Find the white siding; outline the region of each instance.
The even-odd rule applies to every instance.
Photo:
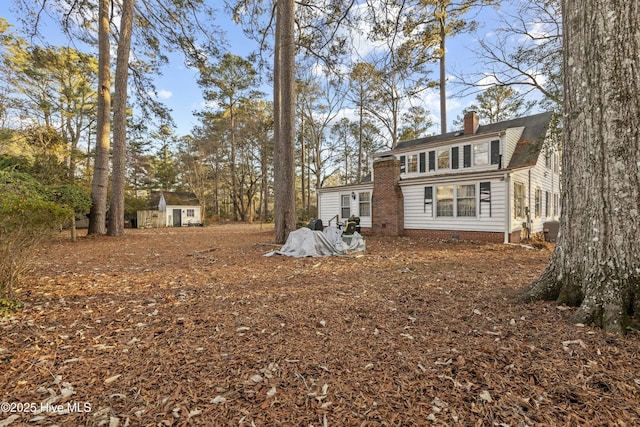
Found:
[[[402,179],[407,179],[423,177],[431,177],[440,175],[457,174],[476,172],[493,171],[498,170],[499,164],[491,164],[490,151],[492,141],[500,140],[500,153],[503,154],[502,168],[509,164],[505,162],[505,144],[509,148],[509,143],[504,137],[497,134],[490,134],[473,140],[459,141],[453,144],[449,144],[425,149],[414,150],[401,153],[394,155],[398,159],[405,155],[406,163],[405,170],[408,170],[408,159],[412,156],[417,156],[418,160],[417,172],[405,172],[400,175]],[[435,152],[435,163],[438,164],[438,152],[445,151],[449,151],[449,164],[451,167],[453,160],[453,147],[458,148],[458,169],[450,168],[442,169],[429,170],[429,152]],[[479,144],[487,144],[489,158],[487,165],[474,165],[474,156],[473,152],[474,146]],[[471,166],[464,168],[464,146],[471,146]],[[424,168],[425,172],[420,172],[420,153],[424,153],[424,157],[425,163]],[[520,136],[524,128],[517,128],[511,133],[512,138]],[[516,139],[511,148],[511,154],[512,154],[518,139]]]
[[[201,217],[200,206],[180,205],[167,205],[165,213],[165,224],[170,227],[173,226],[173,209],[181,209],[181,225],[185,226],[189,224],[198,224],[202,221],[200,219]],[[194,217],[187,217],[187,209],[194,209]]]
[[[558,181],[559,177],[550,170],[545,167],[543,155],[541,155],[537,165],[531,169],[518,171],[513,173],[512,182],[519,182],[525,184],[525,206],[529,208],[529,220],[532,233],[539,233],[543,231],[543,223],[547,221],[559,219],[557,215],[546,216],[545,202],[547,191],[552,200],[555,191],[556,195],[559,191]],[[522,223],[527,221],[527,216],[515,217],[515,212],[513,208],[515,201],[512,200],[512,211],[513,219],[512,231],[517,231],[522,229]],[[541,192],[540,209],[540,215],[536,215],[536,191],[538,188]],[[553,200],[549,202],[552,211],[553,209]]]
[[[554,210],[554,195],[559,198],[560,188],[560,177],[558,173],[554,173],[554,163],[557,158],[553,149],[549,149],[549,155],[553,158],[548,169],[546,163],[547,150],[544,147],[540,152],[535,166],[517,171],[513,172],[511,180],[512,184],[512,195],[514,182],[519,182],[525,185],[525,206],[529,208],[530,212],[529,218],[525,216],[515,217],[515,200],[511,199],[512,232],[522,230],[522,224],[528,220],[532,234],[541,233],[544,228],[544,222],[558,220],[559,216],[559,206]],[[538,188],[541,192],[540,205],[540,210],[539,215],[536,211],[536,191]]]
[[[451,183],[408,185],[402,187],[404,202],[404,225],[406,229],[454,230],[469,231],[504,232],[505,228],[504,222],[505,214],[505,181],[488,179],[477,181],[462,181]],[[436,186],[449,184],[476,184],[476,208],[479,213],[476,217],[468,218],[444,218],[435,216],[436,202]],[[491,212],[488,203],[480,203],[480,197],[479,182],[491,182]],[[432,205],[424,207],[424,190],[425,186],[433,186],[434,201]]]
[[[329,220],[335,216],[340,214],[340,192],[323,192],[319,194],[319,209],[318,216],[322,221],[325,226],[328,225]]]
[[[360,227],[369,228],[373,225],[371,216],[361,216],[359,210],[359,194],[363,192],[368,192],[370,196],[370,204],[372,200],[373,184],[364,186],[339,188],[323,190],[318,193],[318,216],[326,227],[331,219],[338,215],[341,222],[347,218],[341,218],[341,199],[343,195],[349,196],[350,204],[350,211],[351,215],[360,216]],[[354,200],[352,196],[352,192],[357,196]],[[331,223],[335,226],[335,218]],[[369,210],[372,211],[371,205]]]

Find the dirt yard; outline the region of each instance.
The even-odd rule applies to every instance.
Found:
[[[0,319],[0,426],[340,426],[640,426],[640,336],[637,332],[620,339],[592,327],[567,323],[572,309],[549,303],[521,304],[514,301],[515,292],[536,278],[545,267],[551,251],[505,245],[368,237],[365,255],[322,258],[265,257],[264,253],[276,249],[272,225],[230,225],[199,228],[128,230],[125,237],[82,238],[73,244],[66,235],[40,251],[40,264],[18,294],[27,307],[15,317]]]

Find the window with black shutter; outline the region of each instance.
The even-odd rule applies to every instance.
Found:
[[[494,140],[492,141],[491,142],[491,164],[498,164],[500,168],[503,167],[499,164],[501,163],[500,148],[500,141],[498,140]]]
[[[402,155],[401,157],[400,155],[400,173],[405,173],[406,171],[406,156]]]
[[[436,169],[436,155],[435,151],[429,151],[429,171],[432,171]]]
[[[424,152],[420,152],[419,155],[419,172],[422,173],[426,172],[426,153]]]
[[[428,187],[424,187],[424,213],[427,213],[432,216],[433,214],[433,187],[431,186],[426,186]]]
[[[458,169],[459,167],[459,147],[452,147],[451,152],[451,168],[454,169]]]
[[[482,212],[482,207],[484,203],[488,203],[489,207],[489,217],[492,214],[491,209],[491,182],[480,182],[480,205],[479,209],[480,215]]]
[[[467,145],[463,146],[463,166],[464,168],[471,167],[471,145]]]

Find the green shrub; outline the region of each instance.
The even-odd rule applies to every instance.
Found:
[[[9,303],[14,297],[13,290],[19,281],[21,276],[29,269],[33,261],[37,245],[45,239],[58,232],[63,224],[73,213],[73,209],[51,201],[45,200],[37,195],[28,191],[18,195],[12,191],[6,191],[8,187],[0,181],[0,245],[0,294],[1,306],[10,307]]]

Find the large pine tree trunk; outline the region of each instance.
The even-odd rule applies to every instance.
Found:
[[[99,5],[99,60],[98,81],[97,130],[95,156],[91,195],[92,203],[89,218],[88,234],[106,234],[106,215],[109,169],[110,129],[111,88],[110,65],[110,45],[109,12],[111,0],[100,0]]]
[[[274,214],[276,238],[276,243],[285,243],[289,233],[295,229],[296,225],[295,198],[295,140],[294,113],[295,100],[294,85],[295,52],[294,39],[294,20],[295,2],[291,0],[279,0],[277,9],[276,36],[276,43],[279,49],[274,61],[280,66],[274,67],[276,84],[274,85],[275,121],[276,132],[275,136],[274,159],[275,168],[274,175],[275,210]]]
[[[127,96],[128,70],[134,11],[134,0],[123,0],[120,33],[118,44],[115,82],[114,127],[113,161],[112,172],[112,184],[109,214],[108,231],[109,236],[119,236],[124,234],[124,209],[126,166],[126,140],[127,118]]]
[[[549,265],[541,277],[524,292],[525,299],[556,299],[561,303],[579,306],[573,320],[584,323],[592,323],[614,333],[625,333],[630,314],[637,313],[640,285],[640,146],[640,65],[638,59],[640,51],[640,7],[637,1],[619,0],[563,0],[564,44],[564,116],[561,225],[559,239]]]

